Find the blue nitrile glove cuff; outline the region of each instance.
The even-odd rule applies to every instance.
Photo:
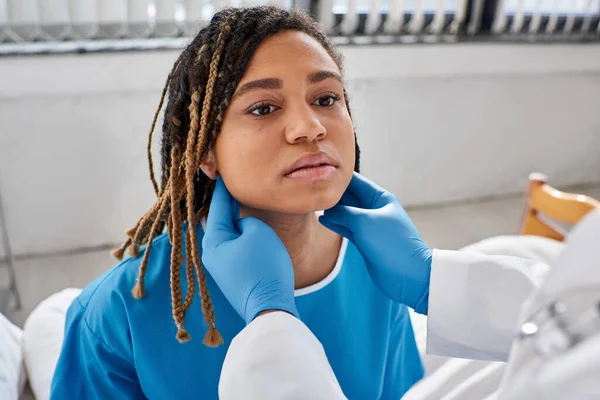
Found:
[[[250,297],[248,298],[244,312],[246,324],[248,324],[254,320],[261,312],[272,310],[288,312],[299,319],[299,315],[297,309],[294,297],[283,296],[279,288],[276,284],[269,284],[262,287],[258,290],[253,291]]]
[[[404,304],[410,304],[411,306],[417,313],[426,315],[428,310],[428,304],[430,280],[433,251],[427,247],[420,250],[419,259],[424,261],[422,272],[422,278],[413,282],[407,282],[407,284],[403,286],[404,290],[400,297],[400,302]]]

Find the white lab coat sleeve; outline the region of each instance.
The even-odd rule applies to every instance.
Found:
[[[427,328],[427,354],[492,361],[506,361],[517,329],[523,303],[539,285],[550,268],[546,264],[515,257],[501,256],[491,256],[473,252],[459,251],[434,250],[431,273]]]
[[[273,312],[256,318],[234,338],[229,348],[222,368],[219,386],[219,399],[224,400],[242,399],[255,400],[329,399],[333,400],[346,399],[328,361],[322,345],[309,329],[299,320],[286,312]]]

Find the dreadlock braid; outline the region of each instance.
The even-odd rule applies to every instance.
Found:
[[[159,196],[159,189],[158,184],[155,177],[153,161],[152,150],[152,143],[153,135],[158,117],[163,106],[167,91],[175,70],[177,69],[179,62],[179,58],[174,64],[171,71],[168,76],[165,84],[163,88],[158,107],[155,112],[154,116],[149,133],[148,137],[147,150],[147,154],[149,166],[150,179],[154,189],[156,195]],[[174,123],[176,123],[174,118]]]
[[[171,245],[170,276],[172,307],[172,316],[177,329],[176,337],[181,343],[191,339],[184,326],[186,313],[192,305],[195,292],[199,288],[202,310],[208,330],[203,342],[209,346],[216,346],[224,342],[217,329],[215,315],[207,285],[207,278],[201,262],[197,226],[208,214],[215,183],[200,170],[200,162],[213,148],[231,99],[255,52],[265,38],[284,30],[297,30],[308,34],[320,43],[342,70],[341,58],[320,28],[309,16],[299,11],[286,11],[270,5],[240,9],[230,8],[217,12],[208,26],[203,28],[176,60],[167,78],[148,138],[148,159],[151,181],[157,196],[156,202],[138,221],[134,228],[127,230],[127,241],[112,254],[121,259],[127,248],[134,257],[139,253],[140,246],[146,245],[133,292],[134,298],[141,298],[145,292],[144,280],[153,241],[166,227]],[[160,188],[154,175],[151,148],[153,132],[167,94],[168,98],[162,126],[161,167],[161,181]],[[180,283],[184,265],[187,290],[184,300]],[[355,149],[356,156],[355,171],[359,170],[359,145]],[[348,95],[344,92],[348,109]]]
[[[195,220],[195,211],[194,207],[195,195],[195,188],[194,184],[195,172],[198,168],[200,161],[199,153],[203,151],[202,147],[206,145],[205,137],[209,111],[210,110],[215,83],[217,79],[217,70],[225,42],[225,37],[231,30],[229,26],[225,26],[223,30],[219,35],[218,46],[214,53],[210,63],[208,80],[206,87],[202,110],[200,114],[200,124],[198,128],[198,106],[201,94],[196,90],[192,95],[192,100],[189,107],[190,113],[190,128],[187,142],[185,166],[186,173],[187,205],[187,220],[191,222]],[[216,345],[223,340],[216,330],[215,317],[209,295],[204,270],[200,268],[201,264],[199,255],[197,233],[195,224],[191,223],[187,225],[190,238],[190,253],[198,274],[202,303],[205,319],[209,327],[205,342]],[[199,51],[204,51],[202,46]],[[201,53],[197,58],[201,58]]]
[[[195,292],[196,288],[195,284],[194,265],[193,260],[191,256],[191,236],[188,229],[186,232],[186,241],[185,245],[186,257],[186,276],[187,288],[186,297],[183,306],[184,316],[191,306]]]
[[[163,200],[166,200],[168,193],[166,190],[148,212],[144,215],[136,226],[135,232],[131,238],[131,230],[128,231],[128,235],[131,241],[125,242],[130,244],[130,253],[138,253],[140,244],[147,243],[149,236],[151,227],[156,218],[157,215],[165,212],[166,208],[161,211],[161,205]],[[160,229],[160,217],[156,229],[157,233]],[[170,181],[167,186],[170,187]],[[128,247],[124,245],[125,248]]]
[[[163,196],[159,201],[159,211],[156,216],[151,228],[150,233],[148,244],[141,263],[139,271],[138,278],[134,287],[132,291],[134,298],[139,299],[143,297],[145,293],[144,288],[144,280],[149,258],[150,251],[153,243],[152,238],[156,236],[160,222],[161,215],[167,210],[168,204],[167,197]]]
[[[182,243],[182,212],[180,203],[184,192],[182,183],[181,170],[181,152],[179,146],[174,146],[172,152],[171,163],[171,180],[172,184],[171,195],[171,213],[173,226],[172,239],[171,266],[170,283],[172,303],[172,317],[178,329],[176,337],[181,342],[187,342],[191,337],[184,327],[184,314],[182,302],[181,281]]]

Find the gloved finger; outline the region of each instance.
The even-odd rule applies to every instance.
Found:
[[[206,226],[206,230],[203,241],[209,245],[215,246],[223,242],[235,239],[238,235],[233,219],[232,203],[235,201],[228,191],[220,175],[217,179],[211,202]]]
[[[329,220],[323,215],[319,217],[319,222],[324,226],[330,230],[342,236],[347,238],[352,241],[354,241],[354,237],[353,233],[349,229],[342,225],[337,224]]]
[[[259,242],[269,244],[269,248],[273,249],[280,245],[284,248],[283,244],[278,236],[272,228],[258,218],[250,217],[245,217],[237,221],[236,224],[238,231],[241,232],[240,240],[253,243],[252,246],[256,246]]]
[[[265,228],[270,229],[270,227],[262,221],[254,217],[245,217],[235,222],[238,231],[242,234],[246,234],[247,235],[252,234],[258,231],[264,230]]]
[[[356,223],[360,220],[360,214],[365,212],[359,208],[348,206],[338,204],[330,209],[324,211],[322,218],[334,224],[346,227],[349,231],[354,231]]]
[[[359,204],[357,206],[361,208],[372,208],[374,203],[385,191],[385,190],[369,180],[358,173],[354,172],[350,183],[347,192],[350,192],[355,198],[359,200]],[[347,195],[346,200],[349,200]],[[357,205],[347,204],[350,205],[355,206]]]
[[[361,200],[353,193],[348,189],[347,189],[342,196],[338,204],[355,207],[361,208]]]

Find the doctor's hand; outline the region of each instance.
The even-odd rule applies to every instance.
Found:
[[[355,172],[351,182],[338,204],[324,213],[320,218],[320,222],[328,228],[347,238],[355,244],[365,259],[371,277],[380,290],[393,300],[411,307],[417,312],[423,314],[427,314],[432,254],[432,250],[424,244],[416,228],[395,196]]]
[[[221,178],[218,177],[212,198],[204,237],[202,243],[203,250],[202,259],[204,265],[230,303],[247,324],[264,311],[275,310],[285,311],[298,317],[294,295],[294,278],[292,262],[285,247],[277,235],[268,225],[253,217],[239,218],[239,203],[231,196]]]

